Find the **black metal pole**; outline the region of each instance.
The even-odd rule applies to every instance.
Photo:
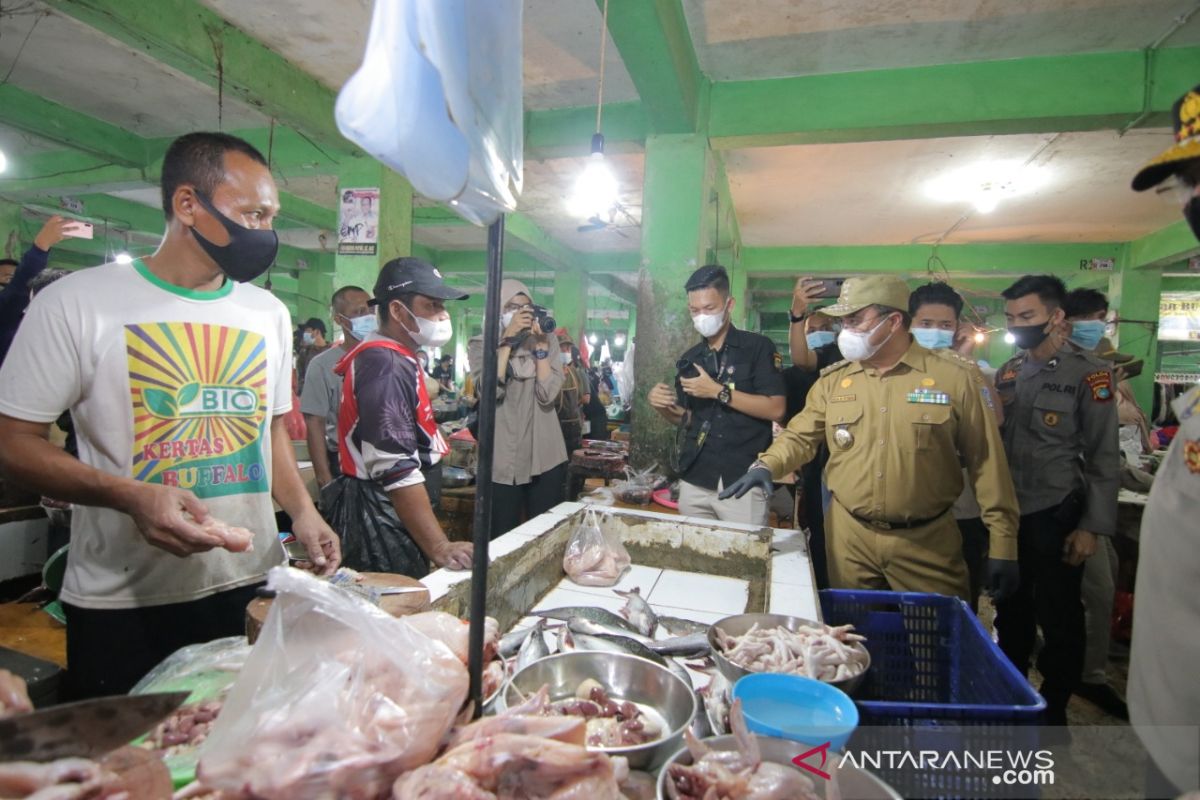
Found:
[[[469,698],[474,702],[474,714],[477,718],[482,712],[482,669],[488,564],[488,546],[491,536],[493,514],[492,481],[496,399],[498,378],[496,353],[499,349],[500,291],[503,274],[504,218],[502,214],[488,229],[488,248],[483,335],[483,355],[482,374],[477,390],[479,395],[475,515],[474,520],[474,548],[471,591],[469,643]]]

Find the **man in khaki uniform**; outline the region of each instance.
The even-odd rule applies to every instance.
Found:
[[[969,598],[968,578],[959,531],[950,509],[963,488],[963,465],[975,490],[990,536],[989,587],[999,597],[1015,591],[1018,581],[1016,558],[1017,503],[1001,440],[982,375],[974,363],[950,351],[930,351],[915,343],[909,334],[908,291],[902,279],[887,276],[847,279],[837,303],[822,311],[844,319],[838,347],[848,359],[824,369],[803,410],[743,477],[725,491],[731,495],[768,484],[810,461],[823,441],[831,453],[825,476],[834,498],[827,523],[830,579],[833,587],[928,592]]]

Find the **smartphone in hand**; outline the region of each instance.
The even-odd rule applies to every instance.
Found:
[[[90,239],[94,239],[94,228],[92,223],[80,221],[72,221],[64,225],[62,229],[63,236],[68,237]]]

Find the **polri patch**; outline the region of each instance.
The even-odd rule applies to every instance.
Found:
[[[1094,400],[1098,402],[1107,402],[1111,400],[1113,396],[1112,375],[1108,370],[1102,370],[1088,374],[1084,379],[1090,388]]]
[[[1044,413],[1043,418],[1044,424],[1048,427],[1056,427],[1060,420],[1060,416],[1055,412],[1049,411]]]
[[[782,358],[782,354],[777,351],[773,353],[773,359],[774,367],[776,371],[781,371],[783,359]]]
[[[1193,474],[1200,474],[1200,440],[1185,440],[1184,445],[1183,459],[1186,467]]]

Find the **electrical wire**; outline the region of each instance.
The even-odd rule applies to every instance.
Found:
[[[11,64],[4,77],[0,82],[0,86],[7,84],[20,60],[24,50],[32,34],[40,22],[44,17],[49,15],[48,11],[37,16],[27,32]]]

